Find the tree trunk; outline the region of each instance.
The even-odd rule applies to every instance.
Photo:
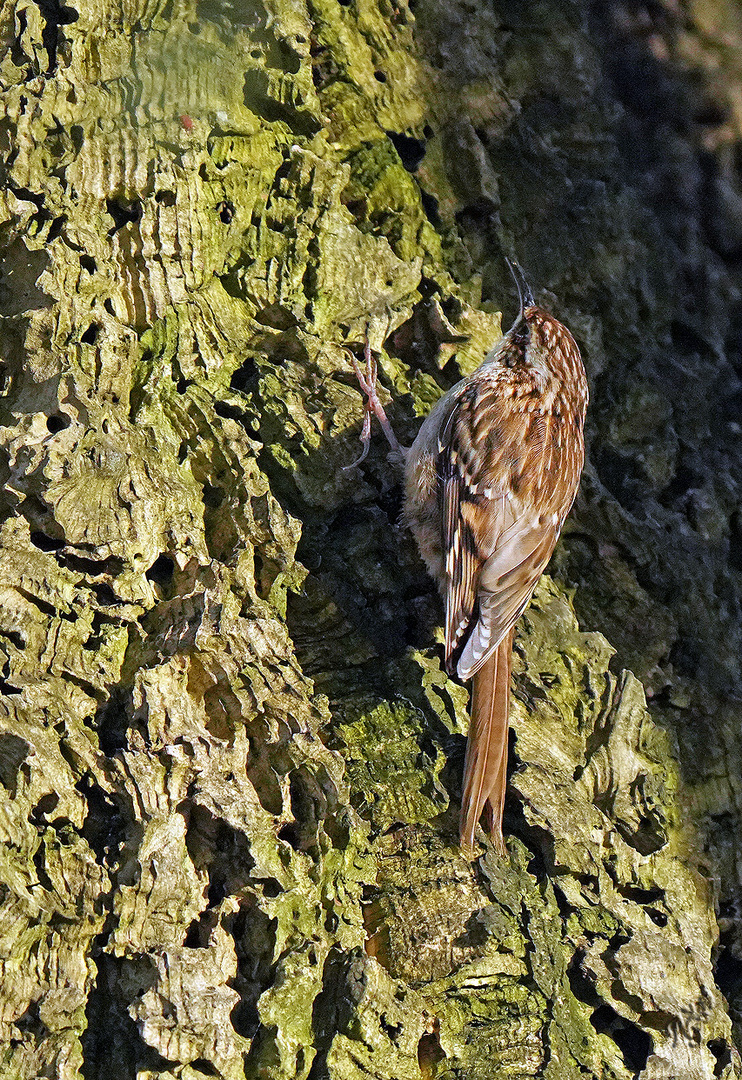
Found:
[[[2,1077],[319,1080],[490,1080],[494,1078],[701,1080],[742,1076],[730,1021],[742,1005],[739,883],[742,500],[740,329],[742,27],[736,5],[438,0],[260,0],[91,0],[77,9],[54,0],[6,0],[1,16],[2,159],[0,649],[4,715],[0,726],[0,1004]],[[512,773],[506,809],[507,859],[498,858],[482,839],[477,861],[466,861],[456,841],[468,691],[445,675],[436,638],[441,606],[400,518],[401,484],[380,437],[357,468],[363,403],[347,356],[370,338],[399,438],[408,443],[436,397],[479,362],[517,308],[503,255],[518,257],[542,303],[571,327],[583,350],[591,382],[590,461],[571,526],[518,629],[515,645]]]

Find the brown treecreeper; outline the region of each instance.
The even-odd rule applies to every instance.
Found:
[[[473,679],[470,728],[466,757],[460,824],[461,846],[471,850],[477,823],[483,813],[496,848],[503,853],[502,821],[506,783],[512,633],[551,555],[578,488],[584,457],[583,425],[588,399],[587,379],[577,345],[565,325],[536,305],[530,290],[518,277],[521,310],[510,330],[485,357],[480,367],[449,390],[430,411],[410,449],[399,446],[376,393],[376,362],[366,342],[366,373],[350,356],[367,402],[362,437],[367,452],[372,412],[379,419],[389,443],[405,461],[405,522],[411,528],[422,556],[443,597],[445,608],[445,658],[448,669],[464,680]]]

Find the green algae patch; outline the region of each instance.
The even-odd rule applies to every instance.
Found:
[[[447,797],[437,780],[444,760],[439,752],[434,758],[424,749],[425,718],[420,711],[404,703],[367,703],[365,707],[359,702],[345,703],[342,710],[344,721],[339,723],[337,713],[334,729],[342,743],[348,779],[356,800],[355,805],[360,815],[371,818],[375,830],[382,831],[399,822],[414,824],[429,821],[447,807]]]

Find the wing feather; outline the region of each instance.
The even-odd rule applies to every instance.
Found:
[[[551,555],[566,511],[555,513],[552,494],[554,484],[540,482],[560,467],[561,445],[556,421],[535,412],[527,397],[519,398],[510,389],[511,371],[502,368],[494,371],[490,382],[483,387],[481,380],[463,389],[439,438],[437,462],[445,559],[445,651],[448,668],[456,667],[461,678],[468,679],[482,666],[522,613]],[[486,427],[482,423],[482,416],[490,418]]]

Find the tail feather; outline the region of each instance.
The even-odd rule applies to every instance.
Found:
[[[505,849],[502,834],[502,823],[507,775],[510,676],[513,634],[511,630],[500,643],[491,656],[475,675],[473,681],[470,728],[465,765],[460,827],[461,844],[466,848],[473,848],[475,830],[482,813],[486,811],[488,829],[499,852],[504,853]]]

